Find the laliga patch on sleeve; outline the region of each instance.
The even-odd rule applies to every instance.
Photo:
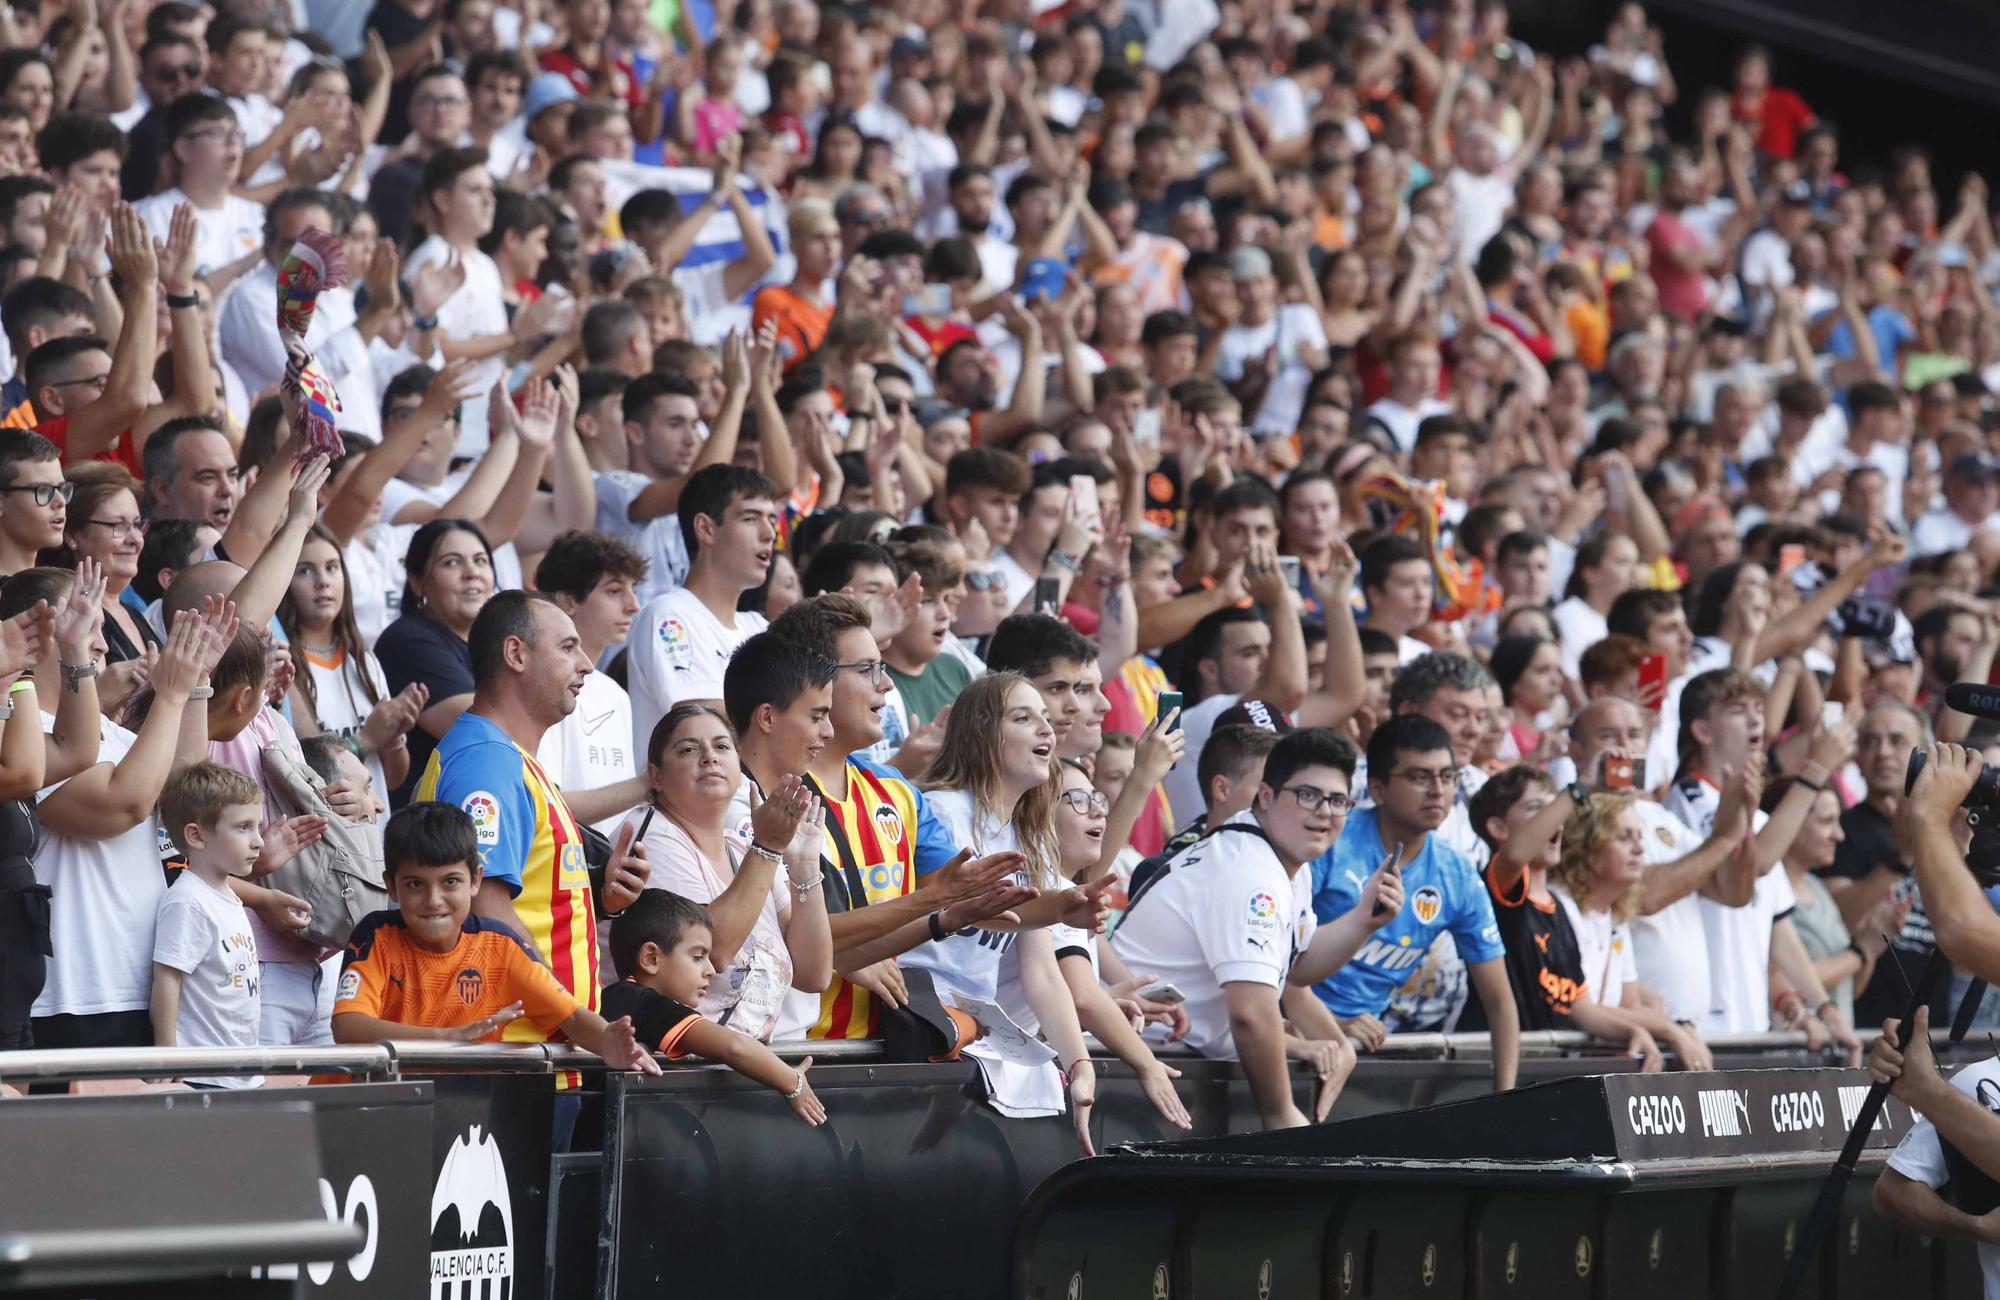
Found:
[[[500,808],[496,796],[487,791],[474,791],[461,802],[461,809],[469,816],[475,831],[476,842],[482,849],[498,846],[500,835]]]
[[[1276,899],[1272,894],[1266,891],[1258,891],[1249,896],[1247,922],[1251,927],[1266,930],[1275,930],[1278,925],[1278,915]]]
[[[350,967],[342,972],[337,989],[337,1001],[347,1001],[358,997],[361,985],[361,973],[358,968]]]

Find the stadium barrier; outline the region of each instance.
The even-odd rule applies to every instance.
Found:
[[[0,1292],[35,1295],[431,1297],[447,1300],[668,1296],[983,1297],[1039,1293],[1008,1282],[1015,1215],[1043,1181],[1076,1161],[1069,1119],[1008,1120],[973,1099],[969,1066],[885,1064],[872,1043],[786,1043],[781,1055],[816,1057],[812,1080],[830,1115],[824,1127],[807,1127],[771,1092],[721,1067],[671,1063],[662,1078],[603,1072],[595,1058],[567,1047],[412,1044],[306,1049],[29,1052],[0,1055],[0,1079],[9,1083],[254,1074],[351,1078],[327,1086],[0,1098],[0,1169],[37,1172],[0,1179]],[[1491,1071],[1483,1035],[1401,1035],[1360,1064],[1343,1093],[1334,1118],[1362,1118],[1488,1095]],[[1173,1054],[1197,1139],[1255,1130],[1251,1099],[1235,1065]],[[1123,1064],[1102,1058],[1092,1133],[1099,1151],[1184,1137],[1164,1126]],[[1524,1034],[1522,1083],[1633,1071],[1623,1055],[1578,1055],[1591,1045],[1578,1034]],[[1800,1035],[1765,1035],[1717,1042],[1718,1069],[1816,1066]],[[1163,1229],[1179,1251],[1181,1219],[1139,1227],[1107,1208],[1089,1229],[1102,1258],[1142,1259]],[[588,1072],[573,1150],[550,1151],[558,1069]],[[1171,1266],[1160,1299],[1220,1293],[1191,1290]],[[1295,1069],[1300,1105],[1310,1107],[1314,1078]],[[1464,1211],[1468,1193],[1450,1192],[1440,1213]],[[1842,1123],[1830,1107],[1812,1118],[1829,1131]],[[1679,1087],[1693,1075],[1649,1077]]]

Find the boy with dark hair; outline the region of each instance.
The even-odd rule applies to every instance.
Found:
[[[914,617],[882,647],[884,660],[915,728],[938,721],[956,696],[971,681],[972,671],[962,656],[946,652],[952,639],[951,626],[957,601],[964,593],[965,565],[962,548],[955,541],[919,540],[892,544],[891,553],[900,566],[917,575],[923,592]]]
[[[794,1112],[814,1126],[824,1122],[825,1110],[806,1079],[813,1058],[809,1056],[793,1069],[752,1036],[709,1022],[694,1010],[717,971],[712,956],[713,927],[707,912],[696,903],[663,889],[647,889],[611,923],[610,952],[620,980],[604,990],[605,1013],[633,1023],[638,1041],[674,1060],[691,1055],[719,1062],[783,1095]]]
[[[1313,909],[1323,924],[1357,908],[1368,876],[1395,858],[1409,899],[1343,969],[1314,989],[1364,1051],[1379,1047],[1391,1027],[1382,1023],[1391,1001],[1440,933],[1448,930],[1492,1024],[1495,1087],[1503,1092],[1514,1085],[1518,1055],[1518,1025],[1503,959],[1505,953],[1487,892],[1470,863],[1435,834],[1453,808],[1459,773],[1449,732],[1426,716],[1406,712],[1377,725],[1367,747],[1368,787],[1374,805],[1356,808],[1336,844],[1313,862]]]
[[[83,112],[61,112],[52,117],[37,136],[36,144],[41,167],[59,187],[69,185],[79,188],[99,212],[120,200],[120,171],[128,150],[126,135],[107,118]]]
[[[35,567],[40,550],[62,545],[67,515],[66,508],[74,489],[65,482],[59,449],[45,437],[24,430],[0,429],[0,575],[16,573]]]
[[[545,734],[536,755],[549,779],[560,787],[573,815],[610,836],[623,812],[647,797],[636,754],[630,743],[633,732],[630,699],[622,685],[596,668],[585,679],[574,710]],[[601,533],[572,531],[559,535],[540,559],[534,585],[570,615],[581,642],[581,650],[594,666],[602,663],[613,649],[624,645],[640,603],[634,591],[646,573],[646,560],[621,540]]]
[[[687,478],[678,495],[678,523],[691,562],[685,583],[649,601],[636,615],[629,643],[627,675],[632,702],[635,752],[643,752],[655,724],[675,703],[692,700],[721,704],[724,671],[736,646],[768,624],[763,615],[736,610],[742,593],[763,584],[775,549],[779,487],[759,473],[724,463],[707,465]]]
[[[989,672],[1015,672],[1028,679],[1040,693],[1056,735],[1056,757],[1076,759],[1094,755],[1101,740],[1101,719],[1106,708],[1096,667],[1099,659],[1099,647],[1068,624],[1046,613],[1016,614],[1001,621],[989,640],[986,658]]]
[[[134,208],[158,242],[167,242],[175,210],[184,203],[193,207],[197,228],[196,273],[224,272],[230,280],[254,266],[263,244],[264,207],[233,192],[243,163],[244,139],[234,111],[219,96],[183,95],[166,108],[163,126],[165,152],[173,157],[176,186],[135,202]]]
[[[32,407],[25,407],[30,394],[19,371],[27,356],[42,344],[56,337],[95,335],[97,330],[93,308],[88,295],[61,280],[37,275],[17,283],[0,296],[0,320],[16,370],[0,391],[0,426],[28,428],[36,422]]]
[[[228,887],[229,878],[249,879],[262,852],[263,794],[250,778],[230,768],[206,761],[184,766],[169,777],[159,795],[160,824],[187,864],[157,905],[152,949],[153,975],[150,1009],[155,1045],[252,1049],[259,1044],[259,960],[247,909]],[[189,1079],[195,1086],[245,1088],[261,1085],[261,1076]]]
[[[970,523],[978,522],[994,549],[1004,548],[1012,539],[1019,523],[1021,500],[1032,485],[1032,474],[1023,458],[998,447],[979,446],[955,453],[946,464],[944,505],[946,523],[962,537]]]
[[[360,1043],[397,1040],[498,1041],[505,1025],[526,1016],[549,1038],[559,1031],[567,1041],[601,1055],[610,1067],[659,1075],[661,1067],[635,1039],[632,1021],[625,1016],[609,1022],[580,1003],[506,926],[471,913],[482,878],[477,837],[471,817],[453,805],[422,800],[397,811],[384,829],[384,876],[398,909],[363,917],[349,942],[337,991],[332,1030],[337,1043]]]
[[[1430,652],[1432,647],[1408,634],[1430,621],[1433,605],[1433,570],[1430,554],[1415,540],[1396,533],[1376,538],[1360,554],[1360,585],[1368,608],[1363,624],[1397,639],[1399,666]]]

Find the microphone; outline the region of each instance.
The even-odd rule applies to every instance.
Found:
[[[1945,693],[1945,701],[1948,707],[1970,716],[1989,719],[2000,719],[2000,687],[1969,683],[1959,683],[1948,687]]]

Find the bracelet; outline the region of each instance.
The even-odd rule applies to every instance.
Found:
[[[748,847],[749,852],[775,864],[783,865],[783,858],[782,854],[757,843],[753,840]]]
[[[1869,959],[1865,951],[1856,940],[1851,939],[1846,949],[1855,954],[1865,967],[1868,963]]]
[[[929,914],[927,921],[929,932],[933,940],[941,942],[947,938],[947,934],[942,925],[943,908]]]
[[[1821,782],[1816,782],[1802,775],[1794,778],[1794,784],[1808,789],[1816,793],[1824,792],[1826,786]]]
[[[95,659],[82,666],[75,666],[59,662],[59,666],[67,686],[73,692],[78,690],[82,681],[97,677],[101,671],[101,666]]]
[[[199,307],[199,297],[194,294],[177,294],[169,292],[164,295],[168,308],[175,310],[194,308]]]
[[[24,691],[31,691],[36,689],[36,685],[32,677],[25,677],[12,684],[9,690],[9,695],[18,694]]]
[[[803,1095],[807,1081],[803,1071],[795,1071],[796,1079],[796,1084],[793,1090],[785,1096],[787,1101],[795,1101]]]
[[[213,698],[215,692],[211,683],[203,682],[195,686],[191,689],[188,697],[189,701],[199,701]]]
[[[811,880],[803,884],[792,883],[791,887],[797,899],[802,900],[809,893],[820,886],[824,878],[823,870],[820,874],[816,874]]]
[[[1083,567],[1081,560],[1057,548],[1051,547],[1046,556],[1046,563],[1056,565],[1066,569],[1073,573],[1079,573]]]
[[[1128,579],[1127,575],[1107,574],[1098,576],[1096,581],[1099,587],[1107,590],[1117,588],[1126,585]]]
[[[12,718],[14,710],[14,705],[10,695],[4,702],[0,702],[0,720],[5,720]]]
[[[1811,1011],[1811,1015],[1815,1018],[1823,1018],[1823,1014],[1827,1009],[1832,1009],[1838,1012],[1838,1008],[1833,999],[1829,998]]]

